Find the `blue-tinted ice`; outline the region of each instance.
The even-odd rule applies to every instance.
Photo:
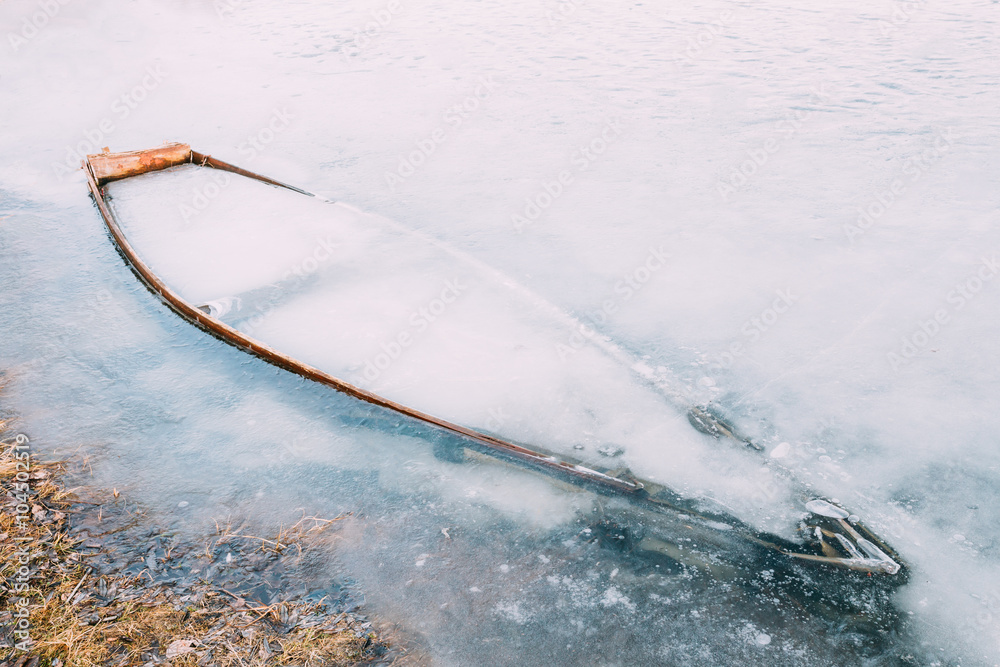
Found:
[[[391,220],[501,271],[678,384],[698,404],[713,400],[780,465],[873,524],[902,554],[916,575],[895,597],[909,628],[871,661],[912,654],[918,664],[994,664],[998,658],[1000,470],[996,446],[999,347],[996,289],[998,128],[994,6],[984,3],[812,6],[711,1],[667,8],[648,3],[403,3],[387,25],[363,34],[383,5],[224,3],[170,7],[152,4],[66,3],[36,36],[11,46],[40,5],[16,0],[0,4],[5,40],[0,81],[0,364],[9,379],[4,399],[40,447],[89,453],[97,485],[118,488],[196,531],[231,513],[271,526],[310,513],[356,512],[356,523],[325,571],[355,581],[370,610],[421,634],[439,664],[567,664],[858,664],[853,638],[770,600],[763,568],[759,594],[634,564],[582,534],[591,506],[580,495],[510,470],[450,465],[434,457],[426,435],[249,358],[185,325],[142,288],[114,251],[76,169],[82,152],[144,148],[170,138]],[[752,452],[709,452],[696,432],[683,460],[642,460],[686,494],[751,497],[760,468],[746,466]],[[788,506],[785,489],[763,485],[758,503],[732,509],[761,527],[790,524],[765,508]],[[151,70],[163,76],[132,109],[126,102]],[[559,198],[540,206],[563,171],[571,177]],[[670,257],[661,269],[640,272],[654,251]],[[561,434],[560,423],[532,419],[523,426]],[[587,359],[566,336],[566,364]],[[661,399],[656,411],[637,415],[640,426],[670,410]],[[422,160],[419,149],[440,129],[444,136]],[[212,216],[211,202],[191,219],[196,226]],[[585,405],[569,393],[566,415]]]

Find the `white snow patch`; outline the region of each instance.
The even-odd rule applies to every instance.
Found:
[[[620,606],[631,611],[636,611],[636,605],[615,586],[611,586],[604,593],[600,601],[604,607]]]

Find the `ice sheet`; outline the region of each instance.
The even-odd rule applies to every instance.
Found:
[[[152,270],[193,305],[210,304],[219,318],[263,343],[354,384],[419,410],[608,468],[628,467],[632,472],[688,495],[707,496],[763,527],[795,540],[801,509],[785,479],[764,468],[762,458],[746,454],[737,443],[716,441],[691,429],[682,406],[673,405],[627,366],[569,327],[553,305],[526,299],[520,289],[384,220],[329,201],[209,169],[188,165],[109,184],[113,207],[130,243]],[[190,193],[213,192],[212,200],[194,219],[186,205]]]
[[[996,447],[999,346],[996,279],[983,280],[997,247],[998,89],[995,5],[986,2],[811,5],[709,1],[686,4],[477,2],[467,4],[387,3],[66,3],[32,32],[41,4],[28,0],[1,3],[0,87],[0,365],[11,379],[4,395],[40,448],[91,453],[96,483],[121,489],[193,526],[232,511],[277,524],[303,506],[320,513],[368,513],[335,568],[357,578],[372,608],[424,634],[434,659],[441,664],[500,663],[854,664],[912,656],[921,665],[998,663],[1000,468]],[[873,521],[915,570],[898,600],[913,626],[894,648],[865,659],[850,640],[756,598],[667,576],[636,583],[630,569],[529,515],[573,516],[572,501],[516,488],[538,505],[506,513],[500,501],[442,500],[449,467],[430,458],[405,475],[388,461],[428,456],[421,436],[363,427],[371,414],[338,421],[351,408],[183,325],[139,286],[112,249],[77,168],[83,152],[147,148],[170,138],[225,159],[385,217],[500,270],[681,381],[691,395],[718,400],[799,476]],[[615,288],[661,246],[671,260],[626,300]],[[572,178],[562,193],[518,233],[511,216],[526,216],[564,171]],[[412,172],[405,163],[433,137],[442,138]],[[601,153],[583,153],[614,122]],[[778,314],[779,291],[793,303]],[[727,452],[718,461],[745,471]],[[727,476],[713,469],[705,488]]]

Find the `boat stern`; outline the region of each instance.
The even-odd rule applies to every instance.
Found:
[[[106,150],[102,153],[87,155],[85,166],[89,168],[98,186],[117,180],[150,172],[164,169],[191,161],[192,151],[190,145],[179,143],[168,143],[156,148],[136,151],[112,153]]]

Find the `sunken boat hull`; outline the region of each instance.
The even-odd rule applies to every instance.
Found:
[[[679,496],[663,485],[634,477],[627,469],[605,468],[429,414],[360,387],[280,351],[225,321],[217,307],[188,301],[150,268],[127,238],[110,202],[106,186],[113,182],[186,164],[249,178],[311,198],[310,193],[192,150],[187,144],[169,144],[152,150],[91,155],[83,164],[90,191],[121,256],[138,278],[174,312],[209,334],[281,368],[438,432],[434,451],[439,458],[456,462],[486,458],[529,470],[606,498],[590,529],[595,540],[632,557],[728,581],[740,582],[750,587],[772,587],[799,601],[809,611],[832,617],[849,617],[884,629],[896,621],[887,599],[893,589],[906,581],[907,574],[899,556],[858,518],[826,500],[804,494],[801,499],[807,509],[799,526],[800,540],[792,541],[765,533],[730,515]],[[687,416],[693,426],[704,433],[760,449],[707,406],[687,406]],[[771,572],[766,582],[759,580],[759,572]]]

